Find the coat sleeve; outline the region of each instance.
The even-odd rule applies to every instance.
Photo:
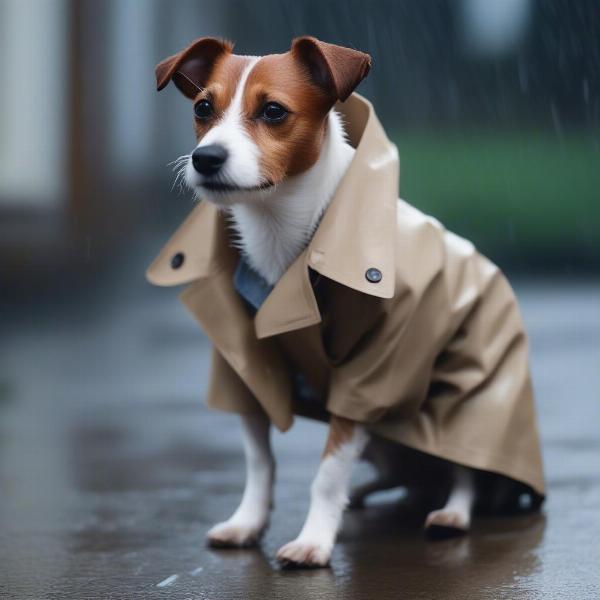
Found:
[[[249,389],[229,364],[217,350],[213,348],[212,361],[206,403],[209,408],[242,414],[263,412],[262,408]]]

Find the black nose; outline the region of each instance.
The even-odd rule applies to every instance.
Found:
[[[228,156],[228,152],[223,146],[216,144],[212,144],[196,148],[192,154],[192,162],[196,171],[203,175],[208,176],[216,174],[221,168],[225,162]]]

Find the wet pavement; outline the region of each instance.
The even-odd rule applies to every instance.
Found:
[[[300,420],[289,434],[275,436],[278,471],[275,512],[261,548],[250,550],[212,550],[205,547],[202,537],[210,525],[230,515],[239,499],[243,484],[243,460],[236,418],[207,411],[202,404],[209,352],[208,343],[176,300],[174,291],[148,287],[140,276],[157,243],[142,249],[137,258],[78,290],[76,285],[19,305],[3,302],[0,310],[0,598],[63,599],[155,598],[198,599],[370,599],[600,598],[600,284],[561,282],[523,283],[517,287],[532,340],[533,369],[542,429],[549,495],[542,514],[508,518],[477,518],[471,536],[439,542],[425,542],[420,530],[422,516],[396,498],[384,495],[364,510],[347,513],[330,570],[281,571],[273,561],[274,552],[299,531],[308,503],[308,490],[326,434],[322,425]],[[368,467],[359,467],[356,479],[368,478]]]

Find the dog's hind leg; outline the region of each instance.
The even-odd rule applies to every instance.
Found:
[[[472,508],[475,498],[474,474],[472,470],[460,465],[454,465],[454,482],[448,500],[443,508],[430,512],[425,521],[425,529],[428,537],[439,539],[459,535],[468,531],[470,526]]]
[[[350,495],[350,501],[349,506],[354,509],[363,508],[365,500],[368,496],[376,492],[392,489],[403,486],[403,482],[395,467],[397,460],[397,449],[392,445],[375,437],[371,437],[361,457],[371,465],[375,472],[373,479],[352,489]]]
[[[382,477],[378,477],[373,480],[364,484],[359,485],[353,489],[350,495],[349,507],[352,509],[359,509],[364,507],[364,502],[367,497],[373,493],[400,487],[399,483],[394,480]]]
[[[337,533],[341,523],[343,512],[348,502],[348,488],[352,467],[355,461],[361,454],[368,440],[368,434],[364,428],[353,421],[332,415],[326,447],[316,476],[312,483],[310,507],[304,526],[296,539],[283,546],[277,553],[277,558],[283,566],[308,567],[317,567],[326,566],[329,562]]]
[[[227,520],[214,526],[207,534],[208,543],[213,546],[220,547],[236,547],[249,546],[257,543],[267,525],[272,502],[272,492],[275,466],[270,444],[270,424],[267,415],[261,414],[242,415],[243,437],[247,471],[246,484],[240,505],[231,517]]]

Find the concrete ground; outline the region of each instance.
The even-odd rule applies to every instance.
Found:
[[[207,374],[208,343],[176,300],[174,290],[154,289],[143,282],[143,268],[159,244],[152,244],[87,285],[57,284],[55,292],[17,303],[4,301],[0,305],[0,598],[63,599],[238,599],[305,598],[384,599],[573,598],[579,600],[600,598],[600,285],[557,281],[516,285],[532,341],[532,358],[544,446],[549,495],[542,514],[516,518],[478,519],[470,536],[438,543],[423,540],[420,518],[388,495],[363,511],[348,513],[329,570],[280,571],[272,559],[277,548],[297,533],[307,509],[309,483],[317,465],[326,430],[321,425],[299,420],[291,433],[275,436],[278,470],[276,505],[269,530],[259,550],[207,550],[202,539],[209,525],[228,516],[239,499],[243,484],[243,462],[236,418],[208,412],[201,402]],[[357,478],[367,476],[365,468],[358,468]]]

